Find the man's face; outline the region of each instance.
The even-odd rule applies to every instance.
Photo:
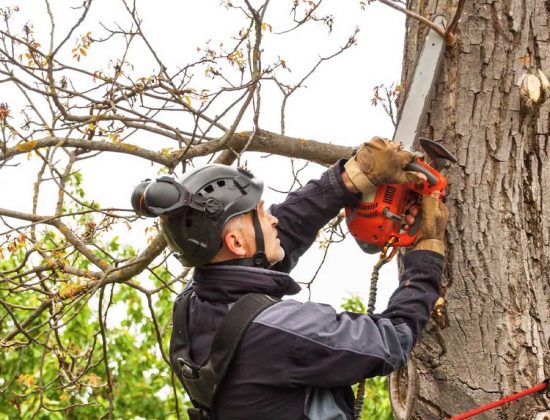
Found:
[[[281,245],[276,227],[278,223],[278,219],[266,210],[264,208],[264,203],[262,199],[257,207],[258,216],[264,237],[264,243],[265,251],[268,261],[272,265],[282,260],[285,256],[285,252]]]
[[[230,260],[237,258],[244,258],[251,257],[257,252],[256,245],[256,234],[253,221],[253,211],[236,217],[227,222],[224,228],[223,237],[224,245],[213,259],[212,262],[218,262]],[[264,202],[260,201],[256,208],[263,235],[264,243],[264,251],[270,266],[284,259],[285,254],[284,250],[281,246],[276,227],[278,223],[278,219],[274,216],[264,209]]]

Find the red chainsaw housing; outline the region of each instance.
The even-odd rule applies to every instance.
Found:
[[[446,178],[420,158],[415,161],[422,166],[425,172],[429,172],[435,177],[436,181],[432,180],[432,184],[428,181],[418,184],[411,183],[403,184],[382,185],[378,187],[374,200],[370,202],[362,202],[354,208],[346,208],[346,221],[350,232],[358,242],[376,246],[383,248],[392,237],[398,238],[393,246],[398,247],[412,246],[417,235],[421,217],[417,216],[416,224],[409,227],[404,224],[404,216],[410,207],[421,202],[421,196],[430,195],[435,191],[441,191],[440,199],[444,198],[447,182]]]

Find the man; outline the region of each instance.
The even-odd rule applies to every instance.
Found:
[[[411,350],[428,319],[437,297],[444,258],[443,236],[447,219],[447,210],[437,197],[425,197],[422,203],[422,220],[414,250],[405,255],[400,283],[384,312],[371,316],[353,313],[338,313],[329,305],[278,299],[296,293],[301,289],[288,274],[315,239],[319,229],[339,213],[341,208],[358,204],[359,194],[372,195],[377,185],[422,181],[420,174],[404,171],[405,166],[415,157],[389,141],[375,138],[363,146],[347,163],[339,162],[327,170],[320,178],[289,194],[285,201],[266,210],[261,199],[263,184],[245,170],[211,164],[192,173],[179,182],[165,178],[139,185],[133,197],[133,205],[141,215],[161,215],[161,226],[171,248],[178,253],[183,265],[195,267],[193,281],[175,301],[170,355],[172,366],[199,410],[191,411],[191,418],[240,419],[351,419],[353,403],[351,385],[366,377],[385,375],[404,366]],[[229,327],[219,327],[231,309],[249,293],[269,295],[271,301],[256,314],[249,325],[243,320],[240,324],[245,331],[223,334]],[[231,345],[227,336],[241,334],[240,342]],[[219,356],[228,347],[234,347],[232,355]],[[408,223],[414,222],[416,213],[408,216]]]

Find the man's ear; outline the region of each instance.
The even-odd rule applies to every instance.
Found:
[[[247,253],[246,245],[244,236],[240,230],[229,230],[223,237],[223,242],[225,247],[228,252],[236,257],[246,257]]]

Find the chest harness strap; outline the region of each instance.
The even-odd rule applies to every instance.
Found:
[[[185,389],[194,407],[187,410],[190,420],[203,420],[212,419],[212,412],[216,395],[232,359],[246,330],[252,321],[264,310],[279,301],[265,294],[247,294],[241,297],[230,309],[223,319],[215,334],[209,357],[200,367],[191,360],[190,353],[191,344],[189,337],[188,309],[191,292],[182,298],[184,299],[176,315],[182,324],[183,337],[185,341],[184,347],[175,352],[172,362],[172,367]]]

